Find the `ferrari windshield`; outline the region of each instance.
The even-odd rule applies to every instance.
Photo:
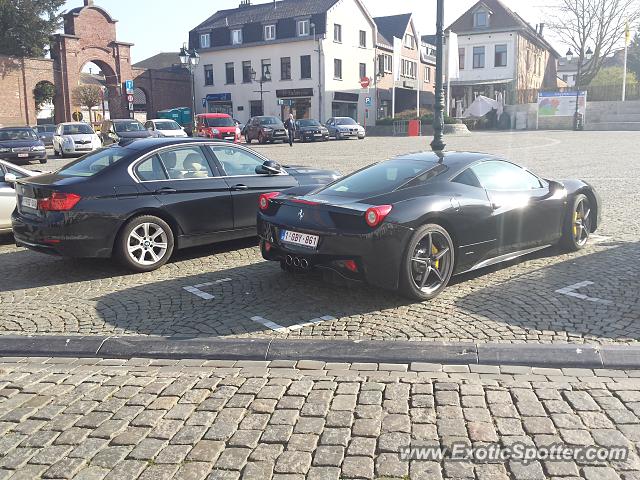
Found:
[[[434,175],[424,175],[434,171],[435,175],[439,172],[437,168],[438,164],[434,162],[404,160],[393,160],[379,163],[358,171],[328,186],[319,192],[334,195],[348,197],[366,197],[378,195],[394,191],[417,177],[424,176],[430,178]]]

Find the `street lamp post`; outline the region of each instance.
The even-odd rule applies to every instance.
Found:
[[[445,150],[445,145],[443,136],[444,122],[444,90],[443,79],[444,67],[443,63],[444,57],[443,53],[444,31],[444,0],[437,0],[436,38],[436,75],[435,98],[435,108],[433,121],[434,133],[434,138],[431,144],[432,151],[439,152]]]
[[[578,130],[581,129],[581,125],[579,121],[579,101],[580,87],[579,82],[582,70],[583,65],[581,64],[583,59],[588,62],[592,57],[593,53],[590,47],[588,47],[585,53],[577,58],[577,72],[575,80],[576,96],[575,102],[574,123],[574,130]],[[566,58],[568,63],[570,63],[573,57],[573,53],[571,49],[569,49],[566,54]]]
[[[195,114],[196,109],[195,90],[195,69],[199,63],[200,57],[195,48],[189,51],[185,43],[180,50],[179,56],[182,66],[188,68],[191,76],[192,86],[192,128],[195,128]]]
[[[254,93],[260,93],[261,110],[262,110],[261,114],[264,115],[264,104],[263,97],[264,93],[268,93],[270,92],[263,89],[263,84],[271,80],[271,75],[270,70],[268,66],[263,68],[260,78],[258,80],[260,87],[260,91],[254,91]],[[253,81],[256,81],[257,73],[253,68],[251,71],[251,76]]]

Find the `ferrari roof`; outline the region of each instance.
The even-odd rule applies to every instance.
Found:
[[[394,160],[402,159],[418,161],[424,161],[430,163],[438,163],[440,161],[446,165],[455,169],[459,168],[463,168],[468,165],[480,160],[491,159],[501,159],[501,157],[490,154],[478,152],[466,152],[448,151],[439,153],[435,153],[430,151],[424,151],[422,152],[418,152],[400,155],[394,158]]]

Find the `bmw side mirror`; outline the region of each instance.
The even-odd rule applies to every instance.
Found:
[[[277,175],[282,173],[282,167],[276,162],[270,160],[266,160],[262,165],[257,166],[255,170],[256,174],[263,175]]]
[[[5,173],[3,179],[4,182],[9,184],[14,185],[17,179],[17,178],[14,174],[10,173]]]

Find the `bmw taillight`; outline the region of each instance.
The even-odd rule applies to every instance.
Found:
[[[269,193],[265,193],[260,195],[258,204],[261,211],[263,211],[267,210],[269,206],[270,200],[280,195],[280,192],[271,192]]]
[[[82,199],[79,195],[71,193],[53,192],[49,197],[38,199],[38,209],[42,211],[69,211]]]
[[[367,224],[371,227],[375,227],[380,224],[389,213],[392,209],[392,205],[382,205],[378,206],[371,207],[366,211],[365,216],[365,220]]]

